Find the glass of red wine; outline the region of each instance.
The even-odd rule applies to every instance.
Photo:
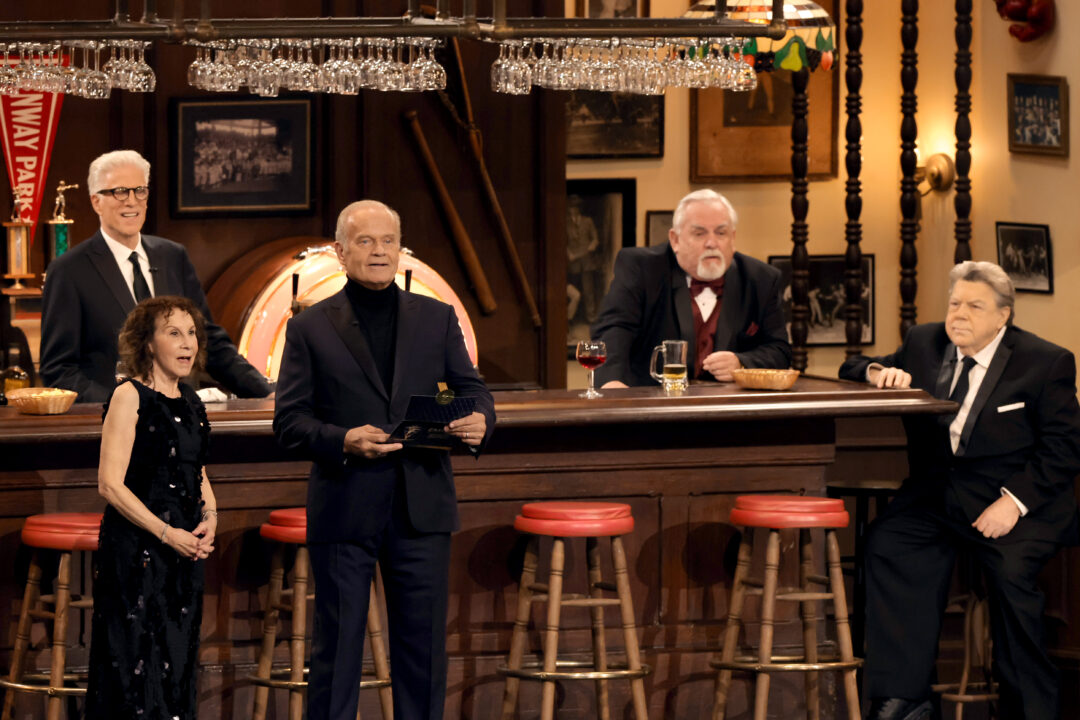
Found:
[[[605,342],[596,340],[583,340],[578,342],[576,353],[577,360],[588,372],[588,388],[586,392],[580,394],[579,397],[590,399],[598,398],[603,395],[594,389],[594,370],[605,363],[607,354]]]

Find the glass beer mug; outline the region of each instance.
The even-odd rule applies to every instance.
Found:
[[[666,392],[680,392],[688,388],[687,363],[687,342],[683,340],[665,340],[653,350],[650,365],[650,375],[661,384]],[[661,374],[656,373],[657,357],[662,354],[663,361]]]

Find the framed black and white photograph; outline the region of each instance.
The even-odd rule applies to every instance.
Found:
[[[664,211],[657,211],[651,210],[646,212],[645,245],[649,247],[656,246],[668,241],[669,235],[669,231],[672,227],[673,221],[673,211],[668,210]]]
[[[649,17],[649,0],[575,0],[575,17],[602,18],[639,18]]]
[[[572,360],[574,347],[579,340],[590,339],[590,327],[597,318],[602,300],[611,282],[616,254],[621,248],[635,246],[636,183],[634,179],[571,180],[567,182],[567,310],[568,326],[567,345]]]
[[[1053,294],[1053,277],[1049,225],[1038,224],[996,222],[996,230],[998,263],[1010,277],[1017,291]]]
[[[1069,95],[1067,79],[1061,76],[1007,74],[1007,87],[1009,150],[1015,153],[1028,153],[1052,155],[1067,157],[1069,153]]]
[[[574,159],[621,158],[658,158],[663,156],[664,116],[664,97],[623,93],[614,93],[577,90],[570,92],[566,107],[567,137],[567,157]]]
[[[312,104],[309,99],[236,100],[176,99],[172,102],[173,113],[172,153],[173,190],[170,209],[175,216],[243,215],[302,213],[312,211],[311,170]]]
[[[846,304],[845,275],[845,256],[839,255],[812,255],[809,259],[809,284],[808,301],[810,313],[807,346],[846,345],[846,336],[844,310]],[[863,326],[861,344],[874,344],[874,255],[863,253],[862,258],[862,268],[863,278],[861,302]],[[789,336],[792,316],[792,299],[791,290],[792,268],[790,256],[770,256],[767,262],[781,271],[783,279],[783,291],[782,300]]]

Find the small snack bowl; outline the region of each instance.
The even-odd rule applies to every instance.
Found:
[[[33,387],[13,390],[7,393],[9,404],[15,406],[21,413],[41,415],[50,414],[63,414],[69,410],[77,397],[77,393],[66,389]]]
[[[741,368],[733,371],[735,383],[740,387],[748,389],[779,390],[785,390],[791,388],[800,374],[800,370],[790,369]]]

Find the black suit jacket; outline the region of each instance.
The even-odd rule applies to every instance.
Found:
[[[608,355],[606,363],[594,372],[597,385],[613,380],[619,380],[631,386],[656,384],[648,371],[652,349],[664,340],[683,339],[688,342],[688,369],[696,367],[696,340],[690,294],[685,273],[679,266],[667,242],[656,247],[623,249],[617,254],[612,283],[590,334],[606,343]],[[744,367],[786,368],[790,365],[791,351],[781,304],[782,278],[778,269],[737,252],[727,272],[713,349],[736,352]]]
[[[1030,511],[1001,542],[1036,538],[1075,545],[1078,539],[1074,481],[1080,472],[1080,410],[1077,400],[1075,360],[1071,352],[1015,327],[1008,327],[979,388],[961,434],[960,444],[954,456],[949,442],[947,422],[951,417],[911,417],[905,420],[909,443],[910,476],[902,491],[913,499],[943,501],[947,510],[960,513],[972,523],[987,506],[1001,497],[1001,487],[1009,489]],[[839,371],[842,378],[864,382],[868,363],[877,362],[888,367],[900,367],[912,375],[912,385],[943,399],[948,396],[955,368],[956,348],[948,339],[943,322],[912,327],[897,352],[878,358],[855,357],[845,362]]]
[[[344,453],[344,440],[348,429],[369,424],[389,432],[403,420],[411,395],[435,395],[438,382],[446,382],[460,397],[476,397],[476,409],[487,417],[485,444],[495,426],[494,401],[470,361],[456,315],[449,305],[415,294],[400,292],[392,388],[386,389],[344,289],[289,320],[277,387],[274,429],[280,444],[313,458],[307,496],[308,542],[354,542],[376,535],[390,518],[396,474],[393,463],[398,463],[404,483],[410,521],[419,532],[451,532],[458,528],[457,504],[449,453],[429,450],[403,450],[375,462]]]
[[[78,402],[105,402],[115,387],[115,374],[118,357],[117,339],[126,317],[137,303],[100,231],[48,265],[43,297],[40,360],[40,371],[45,384],[79,392]],[[143,235],[142,239],[153,275],[155,296],[176,295],[187,297],[196,304],[206,319],[208,372],[217,381],[240,397],[264,397],[272,391],[267,379],[241,356],[223,328],[213,322],[203,291],[186,250],[178,243],[159,237]]]

